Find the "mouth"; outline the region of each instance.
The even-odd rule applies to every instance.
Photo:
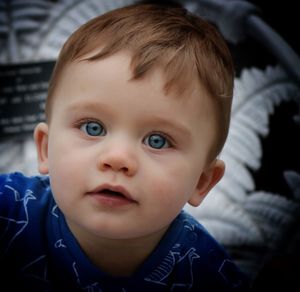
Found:
[[[104,204],[107,204],[111,206],[114,205],[120,205],[133,203],[137,203],[137,201],[133,199],[131,195],[124,187],[120,186],[103,185],[99,187],[98,187],[90,192],[86,193],[89,195],[95,198],[99,201]]]
[[[126,196],[122,193],[117,191],[115,191],[108,189],[104,189],[101,191],[97,193],[102,194],[107,194],[109,196],[115,196],[124,197]]]
[[[97,194],[104,196],[110,197],[114,197],[119,198],[129,199],[132,200],[122,192],[118,191],[116,191],[109,189],[104,189],[102,190],[97,192]]]

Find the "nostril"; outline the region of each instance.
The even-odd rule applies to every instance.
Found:
[[[133,176],[137,169],[137,163],[136,159],[133,158],[128,155],[127,156],[123,155],[104,155],[99,158],[98,164],[99,170],[103,171],[107,171],[120,172],[128,176]]]
[[[125,173],[129,172],[129,168],[125,166],[117,165],[115,164],[103,163],[101,168],[104,170],[112,169],[110,170],[125,172]]]
[[[105,163],[103,163],[103,168],[108,169],[112,167],[108,164],[106,163]]]

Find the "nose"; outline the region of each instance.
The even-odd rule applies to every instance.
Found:
[[[113,148],[108,149],[107,151],[103,152],[99,155],[99,160],[98,164],[101,171],[108,171],[119,172],[123,173],[128,176],[134,176],[137,171],[138,165],[137,158],[135,154],[134,155],[133,150],[129,150],[119,145],[115,145],[115,147]]]

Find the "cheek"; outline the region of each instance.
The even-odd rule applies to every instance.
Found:
[[[81,152],[79,155],[73,147],[67,143],[63,142],[61,143],[57,143],[50,145],[49,150],[49,174],[52,181],[53,191],[59,190],[66,189],[72,190],[76,184],[78,188],[82,176],[81,170],[84,166],[85,157]]]
[[[52,159],[52,163],[50,164],[49,171],[51,187],[55,201],[59,207],[65,214],[69,216],[71,211],[76,208],[76,203],[80,197],[83,190],[83,177],[79,170],[78,165],[76,168],[75,164],[69,163],[70,160],[66,156],[62,160],[56,157]]]
[[[197,185],[198,179],[197,170],[193,171],[191,166],[187,165],[183,163],[169,163],[167,166],[162,167],[151,173],[151,177],[147,180],[148,182],[148,189],[151,190],[152,196],[151,198],[158,202],[162,205],[167,205],[177,207],[185,204],[189,197],[192,193]]]
[[[84,162],[84,152],[80,152],[76,148],[76,144],[72,142],[71,138],[67,136],[63,137],[58,135],[55,137],[50,137],[50,141],[53,143],[49,143],[48,156],[49,154],[49,166],[56,172],[64,173],[65,170],[72,171],[76,171],[79,165]]]

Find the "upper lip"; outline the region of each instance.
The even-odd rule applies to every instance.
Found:
[[[100,193],[106,190],[119,193],[125,197],[126,198],[132,201],[135,201],[129,191],[127,191],[127,189],[122,186],[118,185],[102,184],[91,191],[87,193],[90,194]]]

